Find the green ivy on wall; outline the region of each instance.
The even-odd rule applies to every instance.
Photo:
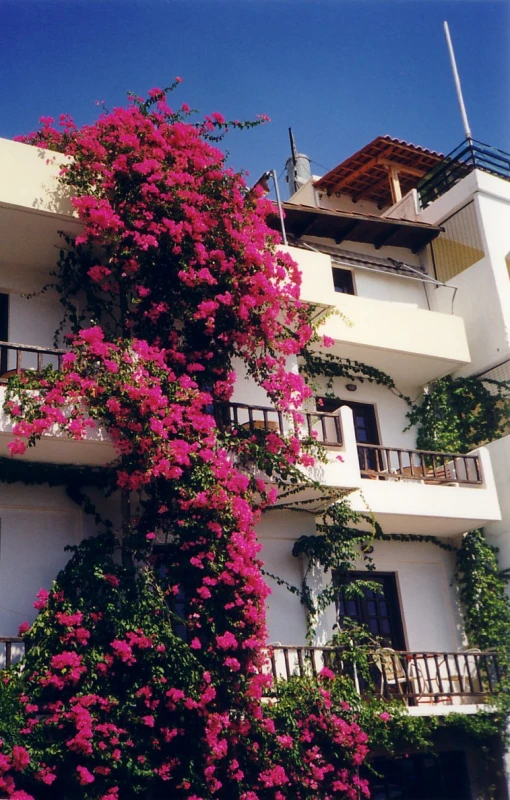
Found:
[[[420,405],[414,405],[408,414],[409,426],[418,425],[417,447],[421,449],[449,452],[466,452],[500,437],[509,432],[510,406],[510,383],[473,377],[455,378],[448,376],[433,383],[427,390]]]
[[[460,593],[460,598],[463,608],[465,629],[470,644],[483,650],[497,647],[508,660],[510,656],[510,604],[506,590],[509,570],[500,572],[497,557],[498,550],[488,543],[481,530],[473,530],[466,534],[456,555],[456,578]]]

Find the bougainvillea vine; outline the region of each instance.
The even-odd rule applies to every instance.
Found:
[[[6,675],[2,703],[11,702],[11,724],[0,749],[0,790],[13,799],[79,796],[115,800],[133,797],[260,800],[354,798],[368,789],[357,773],[367,751],[367,740],[347,702],[339,711],[331,705],[327,670],[291,718],[263,697],[272,680],[265,668],[265,599],[269,591],[262,577],[255,528],[263,509],[275,501],[278,481],[313,463],[313,442],[304,445],[297,433],[301,407],[311,392],[295,367],[295,358],[313,335],[310,310],[299,298],[300,272],[264,222],[269,205],[228,167],[213,142],[230,126],[219,113],[191,123],[186,104],[176,113],[167,105],[168,90],[152,89],[147,100],[132,96],[128,107],[103,113],[96,123],[78,129],[69,117],[43,120],[41,129],[22,140],[69,156],[61,175],[84,230],[61,251],[54,283],[66,308],[69,350],[60,369],[11,378],[5,408],[13,420],[12,456],[22,454],[48,432],[59,430],[80,441],[95,427],[107,432],[117,453],[107,491],[120,502],[119,530],[106,521],[97,536],[80,544],[52,589],[39,595],[37,622],[23,629],[29,647],[23,666]],[[218,409],[233,396],[237,363],[261,386],[287,421],[289,434],[225,430],[218,422]]]

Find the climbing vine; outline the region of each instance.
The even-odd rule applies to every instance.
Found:
[[[412,401],[399,390],[391,377],[386,373],[376,368],[355,360],[337,356],[327,352],[318,352],[306,346],[301,353],[301,370],[312,384],[317,378],[326,379],[326,392],[328,396],[334,396],[333,385],[334,378],[345,378],[351,381],[368,382],[384,386],[397,396],[404,400],[408,405],[412,405]]]
[[[410,425],[418,425],[417,446],[421,449],[448,452],[467,452],[508,433],[508,421],[510,417],[510,382],[475,377],[455,378],[448,376],[433,383],[424,394],[421,405],[414,405],[408,415]]]
[[[464,611],[464,621],[467,635],[471,645],[484,650],[494,648],[500,649],[510,658],[510,605],[506,589],[509,576],[508,571],[501,572],[498,564],[497,549],[489,544],[481,530],[474,530],[464,535],[456,556],[456,578]]]

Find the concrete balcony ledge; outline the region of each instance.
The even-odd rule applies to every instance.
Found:
[[[0,138],[0,205],[67,216],[73,216],[75,212],[70,201],[70,194],[66,193],[58,180],[61,167],[69,162],[69,158],[62,154],[33,146]]]
[[[338,311],[327,317],[319,332],[330,337],[336,342],[329,351],[335,355],[364,362],[389,374],[397,384],[422,386],[470,362],[470,355],[463,321],[460,317],[419,308],[416,304],[364,297],[336,292],[333,283],[332,261],[329,255],[292,247],[286,249],[298,264],[302,273],[302,297],[305,301]]]
[[[385,533],[420,535],[453,536],[502,518],[489,451],[483,447],[463,456],[443,454],[428,454],[422,451],[411,451],[381,447],[376,448],[379,455],[367,466],[367,449],[356,442],[351,409],[341,407],[343,438],[349,466],[348,481],[352,481],[352,472],[357,466],[358,488],[348,496],[354,511],[373,514]],[[328,478],[342,483],[342,463],[338,465]],[[415,467],[406,466],[414,463]]]
[[[87,466],[105,466],[116,457],[116,453],[108,433],[102,428],[88,428],[85,438],[81,440],[75,440],[55,426],[53,430],[44,434],[34,447],[27,448],[25,454],[14,457],[22,461],[62,464],[73,464]],[[8,445],[14,438],[12,431],[13,426],[11,418],[2,409],[0,413],[0,457],[10,456]],[[0,408],[3,409],[3,404],[5,400],[5,386],[0,386]]]

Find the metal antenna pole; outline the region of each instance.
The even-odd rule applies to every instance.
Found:
[[[283,243],[286,246],[288,246],[288,242],[285,229],[283,211],[280,195],[276,170],[269,171],[273,178],[275,188],[275,192],[278,210],[281,224]]]
[[[451,38],[448,23],[444,20],[444,29],[448,47],[452,69],[457,95],[459,105],[463,123],[466,138],[469,142],[472,138],[472,135],[463,98],[461,85]]]
[[[296,167],[297,161],[297,151],[292,130],[289,126],[288,132],[289,131],[290,144],[291,148],[291,155],[294,167]]]

